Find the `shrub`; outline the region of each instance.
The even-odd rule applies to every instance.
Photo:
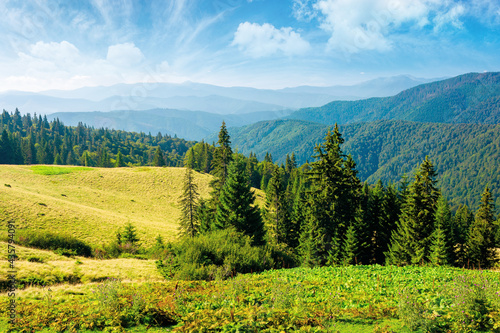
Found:
[[[30,262],[44,263],[44,262],[43,258],[41,258],[37,256],[31,256],[27,258],[27,261]]]
[[[58,251],[73,255],[77,255],[89,257],[92,255],[92,248],[84,242],[79,240],[72,236],[52,233],[45,231],[23,231],[18,237],[17,244],[29,247],[48,250]]]
[[[232,229],[226,229],[199,235],[193,238],[185,238],[177,243],[167,245],[165,257],[157,262],[157,266],[164,277],[187,280],[204,280],[223,279],[238,273],[246,273],[257,272],[283,266],[286,258],[288,266],[295,266],[293,259],[277,249],[253,246],[251,237],[241,234]],[[276,258],[282,259],[277,262]]]

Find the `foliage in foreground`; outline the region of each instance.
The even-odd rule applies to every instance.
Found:
[[[287,254],[274,248],[252,246],[252,238],[230,228],[211,232],[192,238],[184,238],[180,242],[168,245],[165,258],[157,263],[159,269],[162,275],[168,278],[188,280],[206,280],[223,279],[241,273],[259,272],[268,269],[295,266],[294,260]]]
[[[111,279],[88,289],[81,295],[59,295],[44,289],[36,299],[18,299],[18,322],[13,328],[13,332],[26,332],[37,331],[47,327],[53,332],[72,331],[87,329],[120,331],[124,328],[145,325],[169,327],[175,332],[279,332],[283,331],[324,332],[368,331],[379,332],[407,332],[411,331],[444,332],[500,332],[500,289],[497,272],[463,270],[454,268],[430,267],[402,267],[358,266],[289,269],[285,270],[271,270],[258,274],[245,274],[229,280],[203,281],[170,281],[162,283],[145,283],[141,285],[130,285]],[[2,316],[6,316],[8,298],[1,299]]]

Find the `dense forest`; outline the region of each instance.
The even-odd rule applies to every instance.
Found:
[[[195,143],[175,137],[164,136],[159,132],[155,137],[150,134],[104,129],[105,128],[95,129],[80,123],[75,127],[67,127],[57,119],[49,122],[46,116],[26,114],[22,116],[17,108],[12,114],[4,110],[0,117],[0,164],[46,164],[77,165],[107,167],[140,165],[173,166],[182,166],[185,152]]]
[[[212,192],[209,199],[198,199],[196,185],[192,181],[192,169],[188,166],[184,183],[184,193],[181,199],[183,215],[181,226],[184,241],[170,247],[166,261],[160,261],[159,268],[167,277],[211,279],[215,267],[228,267],[229,271],[248,272],[267,268],[274,259],[274,266],[300,265],[311,266],[362,264],[421,265],[450,265],[469,268],[489,268],[497,262],[495,248],[499,245],[500,231],[490,188],[486,187],[478,198],[478,209],[474,212],[465,205],[460,205],[455,214],[451,211],[449,203],[440,190],[434,165],[427,155],[421,162],[412,178],[404,178],[397,184],[378,181],[373,186],[360,182],[356,163],[351,155],[346,155],[341,147],[344,142],[338,126],[328,131],[323,141],[314,148],[314,160],[299,167],[288,156],[286,165],[270,164],[271,176],[265,186],[266,206],[259,210],[254,204],[255,196],[250,187],[250,176],[241,155],[233,153],[229,134],[223,123],[212,156]],[[251,249],[263,248],[270,256],[258,264]],[[235,232],[249,239],[243,242],[237,251],[227,245],[235,242]]]
[[[426,123],[392,120],[381,120],[372,122],[343,125],[339,126],[345,140],[344,151],[352,156],[358,163],[358,176],[364,181],[374,184],[380,179],[385,183],[398,182],[404,174],[410,175],[428,154],[438,172],[442,191],[449,199],[454,211],[462,203],[477,209],[477,200],[486,186],[497,188],[500,184],[500,171],[496,164],[500,157],[500,125],[474,124],[456,124]],[[322,141],[329,126],[321,124],[296,120],[275,120],[258,123],[241,128],[229,128],[229,134],[234,138],[233,143],[243,155],[253,151],[260,159],[267,153],[272,155],[277,162],[285,163],[287,154],[293,152],[299,165],[312,160],[314,146]],[[495,205],[500,206],[500,195],[494,194]]]
[[[471,73],[458,76],[450,79],[424,84],[406,90],[392,97],[374,98],[356,101],[335,101],[316,108],[304,108],[292,114],[286,118],[316,122],[329,125],[334,123],[345,124],[378,120],[402,120],[422,122],[445,123],[455,123],[496,124],[500,123],[500,98],[500,72],[492,73]]]
[[[402,177],[400,182],[389,182],[379,179],[371,185],[359,179],[360,170],[366,170],[365,159],[358,167],[353,156],[342,151],[344,140],[337,125],[327,131],[326,137],[314,147],[311,161],[299,166],[294,154],[286,156],[284,164],[276,165],[268,152],[260,163],[253,152],[247,157],[232,150],[229,132],[223,122],[216,145],[203,142],[195,143],[159,134],[155,136],[104,129],[93,129],[80,124],[76,127],[65,127],[58,119],[48,122],[46,117],[21,116],[18,110],[10,114],[4,111],[1,117],[0,163],[21,164],[68,164],[107,167],[133,165],[186,166],[185,196],[181,202],[184,217],[181,222],[183,234],[191,241],[199,235],[232,230],[248,238],[248,246],[272,245],[271,257],[289,265],[300,263],[311,266],[321,265],[390,263],[398,265],[413,264],[444,264],[472,267],[491,267],[496,261],[494,249],[498,245],[499,231],[492,191],[496,189],[486,185],[475,199],[478,207],[474,214],[466,204],[459,204],[455,214],[437,184],[438,174],[431,157],[418,155],[421,160],[415,173],[410,177]],[[204,200],[197,198],[196,187],[190,174],[194,170],[214,175],[211,197]],[[261,208],[254,205],[255,197],[251,186],[263,189],[266,193],[266,206]],[[367,139],[364,149],[375,151],[376,140]],[[224,244],[224,237],[235,238],[229,232],[214,238]],[[385,133],[391,134],[391,124],[381,123]],[[198,269],[204,266],[204,260],[215,261],[207,257],[196,263]],[[477,137],[486,139],[494,126]],[[457,156],[455,161],[462,158],[460,152],[449,151]],[[181,257],[182,245],[174,257]],[[488,152],[482,152],[491,157],[495,150]],[[409,128],[408,135],[416,132]]]

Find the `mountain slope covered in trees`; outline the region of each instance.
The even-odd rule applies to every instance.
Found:
[[[486,185],[496,188],[500,185],[500,171],[497,164],[500,159],[500,125],[451,124],[424,123],[393,120],[352,124],[339,127],[345,139],[344,148],[345,152],[352,155],[357,164],[360,178],[371,183],[381,179],[385,182],[397,182],[404,173],[411,173],[427,154],[435,164],[441,187],[444,193],[455,207],[460,201],[473,207],[477,203],[477,199]],[[328,126],[315,123],[295,120],[277,120],[257,123],[246,127],[229,129],[235,147],[243,154],[254,153],[261,159],[267,152],[279,163],[285,163],[286,154],[295,153],[299,165],[307,161],[313,161],[311,157],[314,146],[324,139]],[[495,203],[500,206],[500,198],[497,193]]]
[[[300,109],[286,118],[309,121],[332,125],[336,123],[343,124],[388,119],[392,119],[425,122],[448,123],[467,123],[490,124],[500,123],[500,73],[494,72],[492,73],[469,73],[449,79],[420,85],[406,90],[392,97],[374,98],[356,101],[335,101],[319,107]]]

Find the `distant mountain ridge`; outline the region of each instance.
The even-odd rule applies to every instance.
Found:
[[[155,135],[159,132],[173,136],[176,135],[181,138],[199,141],[215,132],[220,128],[222,121],[225,121],[228,126],[243,126],[264,120],[277,119],[290,114],[293,110],[268,111],[256,112],[241,114],[229,114],[223,115],[199,111],[195,111],[171,109],[151,109],[153,110],[135,111],[124,110],[105,112],[71,112],[55,113],[48,116],[51,120],[57,118],[66,125],[71,126],[76,126],[80,122],[98,128],[111,128],[137,132],[151,133]]]
[[[396,77],[377,79],[350,86],[317,87],[307,86],[274,90],[243,87],[226,87],[190,82],[180,84],[164,83],[151,83],[119,84],[107,87],[86,87],[69,91],[61,90],[52,90],[35,93],[13,91],[0,93],[0,107],[9,111],[19,108],[22,113],[52,114],[58,112],[73,112],[131,110],[146,110],[160,108],[210,112],[218,114],[235,114],[266,111],[275,111],[323,105],[334,100],[353,100],[377,96],[391,96],[403,90],[431,80],[414,78],[409,76],[398,76]]]
[[[458,76],[453,78],[420,85],[403,91],[393,97],[376,98],[354,101],[335,101],[319,107],[304,108],[297,111],[286,118],[293,119],[317,122],[323,124],[347,124],[351,123],[393,119],[424,122],[447,123],[474,123],[495,124],[500,122],[500,72],[491,73],[471,73]]]

